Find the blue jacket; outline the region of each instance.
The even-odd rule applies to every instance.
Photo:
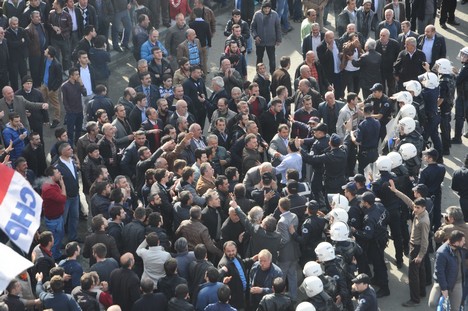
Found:
[[[25,132],[26,132],[26,128],[21,128],[17,130],[11,127],[9,123],[8,123],[3,131],[3,136],[5,144],[6,145],[8,145],[12,140],[14,149],[10,152],[10,161],[14,162],[17,158],[21,156],[22,152],[25,147],[24,138],[23,140],[18,137]]]
[[[461,256],[461,260],[460,262],[462,274],[464,274],[464,261],[466,256],[465,251],[461,250],[453,250],[448,243],[445,243],[441,246],[440,246],[436,253],[434,273],[434,279],[440,286],[441,290],[452,290],[456,283],[458,270],[456,252],[460,252]],[[462,283],[464,283],[464,275],[462,275]]]
[[[163,57],[167,57],[168,53],[166,49],[162,43],[158,40],[156,44],[157,45],[153,45],[148,39],[145,43],[143,43],[140,49],[140,55],[142,59],[147,59],[148,63],[152,61],[154,57],[151,51],[153,47],[158,46],[161,50],[163,54]]]
[[[195,307],[196,311],[203,311],[206,306],[218,302],[218,298],[217,293],[218,289],[224,284],[220,282],[213,283],[211,282],[206,282],[208,283],[201,284],[200,287],[197,299],[196,305]]]

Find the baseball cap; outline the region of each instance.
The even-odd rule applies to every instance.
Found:
[[[421,194],[422,197],[427,197],[429,193],[428,187],[424,184],[418,184],[411,189],[414,191],[416,191]]]
[[[375,203],[375,199],[376,199],[375,195],[371,192],[370,191],[366,191],[361,195],[356,198],[360,201],[363,201],[368,203],[371,204]]]
[[[374,92],[375,91],[383,91],[383,85],[380,83],[375,83],[372,87],[371,89],[370,87],[370,91]]]
[[[357,190],[356,183],[354,182],[348,182],[346,185],[342,186],[342,189],[346,189],[351,192],[356,192]]]
[[[439,156],[439,154],[437,150],[433,148],[430,148],[422,152],[424,155],[428,155],[432,157],[435,160],[437,160]]]
[[[363,273],[361,273],[353,279],[352,280],[353,283],[362,283],[369,284],[370,282],[370,278],[367,274]]]
[[[313,122],[315,123],[319,123],[320,121],[321,120],[317,117],[314,116],[310,118],[308,122],[309,123]]]
[[[313,200],[309,201],[308,205],[308,209],[312,211],[320,210],[319,209],[320,207],[317,201],[316,200]]]
[[[338,147],[340,145],[342,141],[339,135],[335,133],[333,133],[330,137],[330,142],[334,147]]]
[[[320,123],[318,124],[313,128],[311,129],[315,131],[320,131],[326,133],[328,132],[328,126],[324,123]],[[309,121],[310,123],[310,120]]]
[[[366,181],[366,177],[365,179],[364,175],[360,174],[356,174],[354,177],[350,177],[349,180],[349,181],[353,181],[357,183],[365,183]]]

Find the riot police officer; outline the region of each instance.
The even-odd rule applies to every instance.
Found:
[[[408,92],[412,95],[413,99],[412,105],[416,108],[417,116],[417,118],[419,122],[420,127],[424,128],[426,126],[427,122],[427,118],[426,114],[425,109],[424,99],[421,94],[422,90],[422,87],[419,81],[413,80],[409,80],[411,81],[404,82],[403,85]]]
[[[378,298],[390,295],[390,291],[388,285],[388,275],[384,257],[384,251],[388,240],[387,236],[386,221],[386,211],[383,207],[375,205],[375,195],[369,191],[363,194],[360,198],[361,202],[361,208],[365,208],[365,214],[362,226],[361,228],[352,228],[353,233],[356,237],[360,237],[368,241],[368,255],[369,259],[373,265],[374,273],[374,279],[380,287],[379,291],[376,293]]]
[[[380,122],[379,138],[384,141],[386,134],[386,124],[390,121],[391,117],[392,110],[392,105],[389,100],[388,96],[384,94],[384,88],[382,84],[376,82],[371,89],[372,93],[366,100],[365,98],[365,104],[369,103],[372,105],[373,109],[372,113],[372,117],[376,119]]]
[[[358,305],[356,310],[369,311],[379,311],[378,304],[376,294],[374,289],[370,285],[370,277],[366,274],[362,273],[352,280],[353,284],[352,289],[353,293],[358,294],[357,301],[358,301]]]
[[[464,123],[468,118],[467,112],[468,106],[468,47],[463,47],[460,51],[457,58],[460,60],[463,66],[458,75],[456,79],[457,98],[455,102],[455,134],[452,140],[452,144],[461,144],[462,142],[461,137]]]
[[[380,133],[381,123],[375,119],[372,115],[373,111],[373,106],[369,103],[364,106],[364,115],[365,119],[358,125],[358,128],[355,132],[351,131],[351,139],[354,143],[359,145],[358,160],[358,172],[363,175],[364,169],[367,165],[376,161],[378,157],[379,131]]]
[[[328,147],[328,143],[330,138],[328,134],[328,126],[323,123],[319,123],[314,127],[312,128],[313,138],[303,140],[303,146],[309,151],[315,155],[319,155],[323,154]],[[312,171],[311,176],[311,186],[313,194],[315,199],[319,204],[321,209],[325,209],[326,205],[323,193],[323,183],[324,163],[314,163],[311,165]]]
[[[380,173],[380,178],[372,183],[372,190],[376,197],[380,198],[381,202],[387,210],[389,216],[388,220],[395,249],[395,258],[398,269],[402,268],[403,262],[403,248],[401,228],[401,217],[400,208],[401,202],[399,198],[393,193],[389,187],[389,180],[397,180],[396,175],[391,172],[392,166],[392,160],[387,156],[381,156],[376,162],[376,166]]]
[[[301,227],[300,231],[300,235],[295,231],[294,227],[290,227],[289,230],[292,235],[293,239],[300,244],[301,250],[301,266],[310,261],[316,260],[315,249],[318,244],[323,241],[323,234],[327,223],[326,219],[317,215],[320,207],[316,200],[311,200],[308,204],[306,212],[307,216]]]
[[[443,150],[443,155],[450,155],[450,151],[451,143],[450,137],[451,127],[450,123],[451,119],[451,111],[453,107],[454,102],[455,86],[455,80],[453,74],[453,68],[450,61],[444,58],[436,60],[434,68],[439,75],[439,84],[440,94],[438,99],[438,103],[440,111],[441,119],[440,127],[441,131],[442,146]]]
[[[335,133],[330,136],[329,143],[329,148],[325,149],[325,153],[318,155],[312,154],[308,154],[305,150],[301,149],[301,155],[303,159],[303,163],[312,164],[324,164],[325,169],[324,172],[324,187],[326,193],[338,193],[341,191],[341,187],[345,184],[346,180],[345,176],[347,155],[346,147],[342,146],[342,139]],[[300,146],[300,142],[296,138],[295,142],[298,149]]]
[[[353,275],[357,270],[357,266],[353,262],[358,255],[362,255],[363,250],[354,240],[349,238],[349,229],[347,224],[342,222],[336,222],[331,225],[330,230],[330,237],[335,248],[335,253],[341,256],[346,263],[346,267],[348,271],[348,275]],[[349,279],[349,285],[352,279]]]

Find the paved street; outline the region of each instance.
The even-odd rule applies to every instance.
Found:
[[[459,2],[456,15],[458,20],[462,25],[455,29],[450,25],[448,30],[439,29],[437,18],[436,23],[437,30],[446,37],[448,56],[455,66],[460,67],[460,62],[455,58],[461,48],[468,45],[468,15],[468,5],[461,6]],[[408,261],[405,257],[405,266],[399,271],[394,264],[389,264],[389,271],[391,296],[378,300],[381,310],[401,309],[401,303],[409,299],[409,290],[406,277]],[[445,158],[447,173],[443,186],[442,210],[451,205],[458,205],[458,197],[450,190],[452,172],[461,165],[467,152],[466,145],[468,141],[464,138],[464,145],[454,145],[451,150],[451,155]],[[114,102],[121,96],[128,80],[129,76],[135,72],[135,62],[131,53],[127,53],[127,57],[119,57],[119,61],[111,64],[112,74],[110,81],[110,96]],[[290,72],[292,76],[297,66],[303,60],[300,51],[300,24],[292,23],[295,30],[285,36],[281,45],[277,48],[276,58],[278,63],[281,56],[286,55],[291,56],[292,64]],[[212,47],[209,52],[209,67],[214,68],[219,66],[219,57],[223,50],[225,38],[223,32],[226,21],[231,17],[230,11],[217,16],[217,29]],[[255,73],[255,51],[248,56],[248,76],[251,81]],[[49,128],[45,129],[46,150],[49,150],[54,139],[53,132]],[[412,310],[427,310],[427,297],[421,305]],[[393,246],[391,242],[387,250],[388,258],[392,259]],[[210,86],[210,75],[207,80],[207,86]],[[431,288],[427,287],[428,296]],[[267,63],[266,57],[263,62]],[[334,21],[330,20],[333,26]]]

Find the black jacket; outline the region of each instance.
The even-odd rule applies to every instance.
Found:
[[[53,59],[51,64],[49,68],[49,74],[48,89],[51,91],[57,91],[62,84],[63,80],[62,79],[62,65],[56,60],[58,59]],[[45,59],[42,63],[41,70],[41,81],[42,83],[44,77],[46,60]]]
[[[84,35],[83,13],[80,8],[79,3],[75,3],[75,11],[78,28],[78,34],[79,38],[83,37]],[[96,32],[98,29],[98,18],[96,12],[96,10],[92,5],[88,4],[87,9],[87,25],[91,25],[95,26]],[[104,2],[103,5],[105,5]]]
[[[308,34],[308,35],[304,37],[302,44],[302,49],[303,59],[305,59],[307,52],[313,50],[312,39],[312,34]],[[324,38],[324,34],[322,31],[320,34],[320,42],[322,42]],[[317,48],[316,46],[315,48]]]
[[[112,121],[112,117],[114,114],[114,106],[111,100],[108,96],[104,95],[95,95],[92,100],[88,103],[88,112],[87,110],[88,121],[97,121],[96,113],[98,109],[103,109],[106,111],[110,124]]]
[[[446,57],[447,51],[445,39],[444,37],[438,34],[435,34],[433,40],[434,40],[432,48],[432,55],[430,65],[431,69],[433,65],[434,66],[436,60]],[[417,48],[422,51],[425,40],[425,35],[421,35],[418,37],[417,44]]]
[[[157,305],[157,309],[164,310],[166,310],[167,306],[167,300],[165,296],[161,293],[152,293],[150,294],[143,294],[140,299],[139,299],[133,304],[132,311],[154,311]]]
[[[163,75],[166,74],[173,76],[173,71],[170,64],[167,60],[163,58],[162,60],[161,67],[157,66],[154,60],[154,58],[148,65],[148,69],[151,75],[152,83],[153,84],[159,87],[163,84]]]
[[[383,50],[382,43],[379,38],[376,47],[376,52],[380,53],[382,57],[381,64],[381,72],[383,76],[393,76],[393,65],[397,58],[400,51],[399,43],[395,40],[391,39],[390,38],[387,44],[385,52]]]
[[[62,161],[60,157],[55,165],[55,166],[60,172],[63,178],[64,183],[66,188],[67,196],[68,198],[72,198],[78,196],[79,194],[79,185],[78,181],[79,177],[77,168],[73,160],[73,164],[76,178],[74,177],[72,173],[68,168]]]
[[[321,41],[323,42],[317,47],[317,55],[324,69],[326,77],[328,81],[333,81],[334,69],[334,60],[333,53],[328,49],[327,44],[325,41]],[[341,51],[341,45],[340,41],[335,39],[335,43],[337,46],[339,51]]]
[[[257,311],[294,311],[294,305],[290,297],[285,294],[281,293],[273,293],[263,296],[258,306]]]
[[[399,77],[399,82],[400,84],[407,81],[414,80],[418,81],[418,76],[424,73],[425,71],[422,65],[422,63],[426,61],[426,57],[423,51],[416,49],[411,59],[409,53],[405,50],[401,51],[398,56],[394,64],[394,75]]]
[[[374,50],[370,50],[360,56],[359,60],[353,60],[352,62],[353,66],[360,67],[360,82],[363,89],[369,89],[376,83],[381,83],[381,68],[382,58],[381,54]]]
[[[195,310],[194,306],[187,301],[188,300],[176,298],[174,297],[169,301],[167,311],[193,311]]]
[[[10,57],[11,62],[25,61],[25,58],[27,58],[28,54],[29,37],[26,32],[24,28],[19,27],[16,34],[11,28],[7,28],[5,32],[5,37],[8,41],[8,46]]]
[[[44,149],[42,145],[35,149],[33,149],[30,143],[25,146],[22,152],[22,156],[25,158],[28,164],[28,168],[32,170],[35,174],[37,177],[44,176],[44,172],[47,167],[45,154]]]
[[[169,300],[173,297],[175,296],[175,289],[177,285],[183,284],[187,284],[187,282],[184,278],[180,277],[177,274],[169,276],[167,274],[166,276],[158,280],[158,284],[157,285],[158,291],[164,294],[167,300]]]
[[[109,282],[109,291],[113,298],[113,302],[121,307],[123,311],[131,311],[133,305],[140,297],[140,283],[139,279],[137,275],[134,271],[124,268],[115,269],[111,274]]]

